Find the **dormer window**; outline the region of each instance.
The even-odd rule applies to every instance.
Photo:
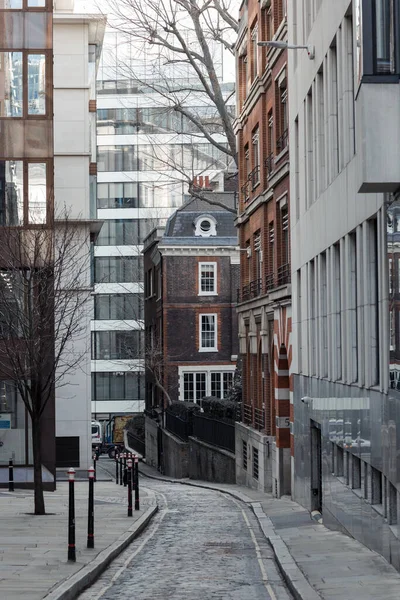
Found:
[[[208,215],[204,215],[195,220],[195,236],[208,237],[215,236],[217,235],[216,226],[216,222],[214,218]]]

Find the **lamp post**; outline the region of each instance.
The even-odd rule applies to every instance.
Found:
[[[311,61],[315,58],[315,47],[312,45],[309,46],[305,45],[298,45],[288,44],[288,42],[282,41],[260,41],[256,44],[259,46],[263,46],[275,48],[284,49],[296,50],[303,49],[307,50],[308,56]]]

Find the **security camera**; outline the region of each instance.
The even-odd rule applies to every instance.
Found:
[[[308,405],[312,399],[313,398],[311,398],[307,396],[301,398],[302,403],[306,404]]]

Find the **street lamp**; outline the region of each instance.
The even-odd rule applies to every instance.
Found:
[[[312,45],[309,46],[305,45],[295,45],[289,44],[284,41],[259,41],[257,45],[260,46],[265,46],[274,48],[287,49],[292,49],[296,50],[301,49],[306,49],[310,60],[314,59],[315,55],[315,47]]]

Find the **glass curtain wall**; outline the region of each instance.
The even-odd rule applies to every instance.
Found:
[[[53,4],[51,0],[0,0],[0,124],[1,132],[0,155],[0,226],[29,227],[50,224],[53,211],[53,199],[51,191],[53,187],[53,106],[52,95],[53,35],[52,18]],[[10,376],[11,369],[7,365],[7,352],[3,349],[7,338],[22,335],[17,326],[13,327],[10,318],[0,306],[0,464],[6,465],[11,457],[19,465],[32,464],[32,459],[28,413],[15,383]],[[49,414],[44,415],[46,423],[43,436],[43,455],[46,466],[54,467],[54,418],[47,417],[54,412],[49,403]],[[1,286],[12,286],[16,266],[11,267],[4,255],[0,253]],[[3,233],[0,227],[0,246]],[[24,304],[24,298],[15,300]]]

